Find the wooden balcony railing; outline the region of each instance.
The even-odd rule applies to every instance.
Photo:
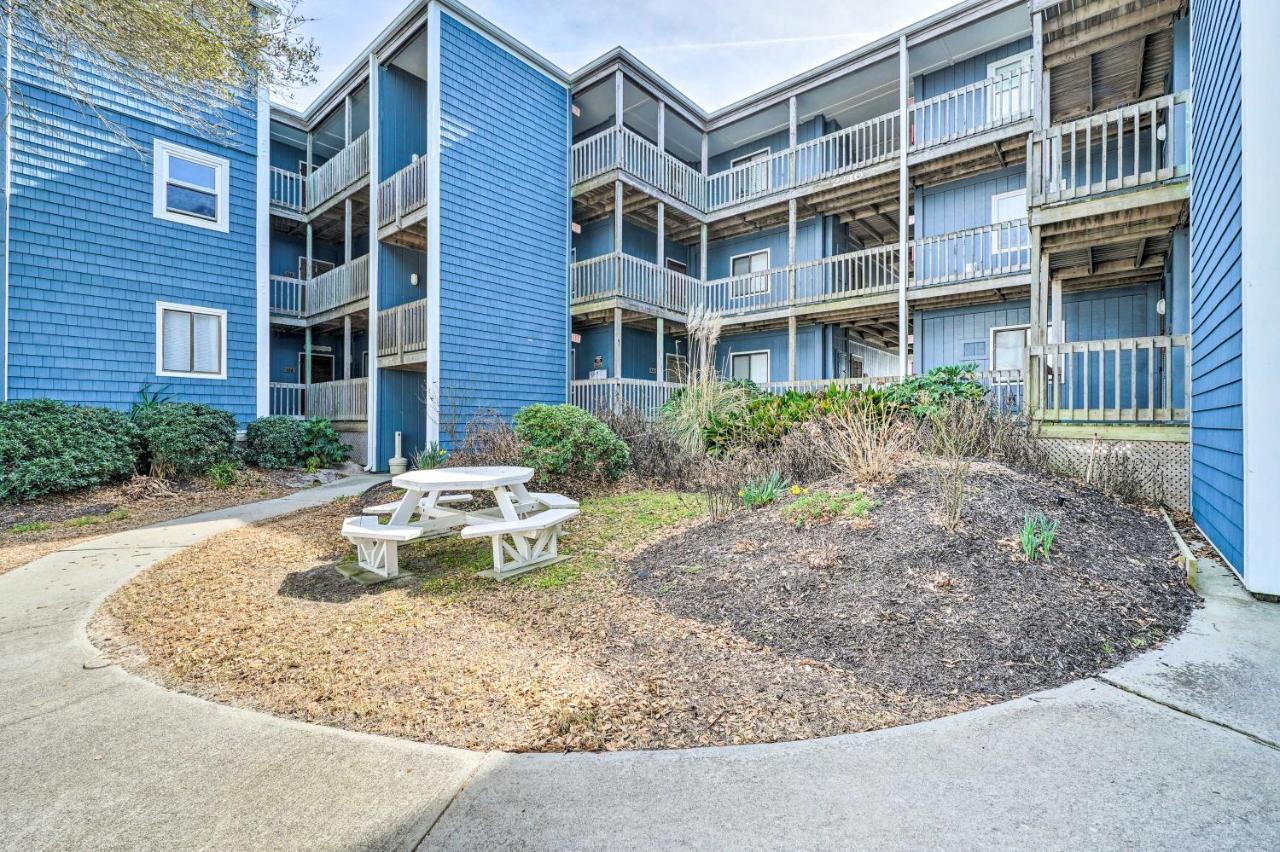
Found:
[[[712,312],[731,316],[827,302],[893,290],[897,285],[898,274],[897,245],[876,247],[750,274],[708,281],[702,289],[701,306]]]
[[[427,301],[423,299],[379,311],[378,316],[378,357],[397,357],[403,360],[409,355],[419,355],[425,352],[427,347]]]
[[[269,387],[269,411],[271,415],[298,417],[302,417],[304,413],[303,401],[304,397],[303,392],[306,385],[299,383],[286,383],[270,382]]]
[[[378,213],[379,227],[384,227],[407,217],[425,207],[428,200],[428,160],[424,157],[420,157],[381,183],[378,188]]]
[[[1033,106],[1033,76],[1030,69],[1026,68],[973,83],[918,102],[911,106],[912,150],[919,150],[951,142],[1030,118]]]
[[[573,405],[595,414],[607,412],[622,413],[628,410],[634,410],[649,418],[656,418],[660,408],[670,397],[673,392],[684,386],[679,383],[632,379],[613,378],[599,380],[571,381],[570,400]]]
[[[305,316],[312,316],[356,302],[367,300],[369,296],[369,258],[365,255],[327,271],[308,282],[305,289]]]
[[[921,287],[977,280],[1028,271],[1030,267],[1030,237],[1027,220],[1019,220],[974,228],[915,240],[913,244],[912,287]]]
[[[316,383],[305,386],[305,414],[309,417],[320,417],[335,421],[358,421],[367,419],[368,378],[353,378],[353,379]]]
[[[269,171],[270,191],[270,202],[272,206],[297,213],[303,213],[306,209],[306,194],[305,189],[306,183],[301,174],[272,166]]]
[[[629,255],[615,253],[572,264],[571,297],[573,303],[583,303],[611,297],[622,298],[684,314],[695,301],[702,282],[690,276]]]
[[[1189,138],[1190,96],[1187,91],[1143,101],[1055,126],[1032,137],[1028,179],[1035,193],[1033,203],[1039,205],[1090,197],[1109,192],[1160,183],[1188,175],[1190,168]]]
[[[300,318],[304,315],[305,305],[305,284],[302,280],[289,276],[270,276],[269,283],[269,305],[271,314]]]
[[[314,209],[332,197],[367,175],[369,168],[369,149],[368,132],[355,139],[322,165],[311,172],[307,179],[307,209]]]
[[[1028,349],[1030,403],[1033,417],[1044,421],[1179,423],[1189,423],[1190,390],[1190,335],[1171,335],[1072,342],[1033,346]]]

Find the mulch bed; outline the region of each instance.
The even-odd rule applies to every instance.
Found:
[[[317,477],[296,470],[266,471],[252,469],[239,472],[239,481],[234,485],[219,489],[202,480],[175,482],[140,475],[119,485],[103,486],[65,495],[54,495],[19,504],[0,504],[0,574],[85,539],[119,532],[198,513],[281,496],[309,486]]]
[[[401,580],[367,589],[340,578],[334,567],[351,553],[337,529],[362,504],[351,499],[216,537],[160,563],[115,594],[96,617],[92,630],[99,647],[133,670],[195,695],[308,721],[473,749],[544,751],[655,748],[784,741],[874,729],[947,715],[1074,679],[1113,665],[1179,629],[1196,603],[1171,562],[1174,546],[1160,519],[1074,486],[986,465],[976,470],[964,528],[952,536],[936,526],[923,472],[915,468],[874,494],[882,503],[865,522],[839,520],[800,531],[782,519],[779,505],[705,523],[700,498],[644,491],[589,500],[561,542],[572,561],[501,584],[471,576],[487,559],[488,543],[451,538],[404,547]],[[1050,562],[1026,564],[1014,540],[1025,512],[1039,508],[1063,522]],[[382,491],[364,496],[364,505],[388,499]]]
[[[881,503],[866,521],[838,521],[800,530],[780,515],[792,496],[767,509],[735,514],[719,525],[700,527],[641,553],[631,563],[627,589],[657,601],[672,614],[728,627],[737,634],[782,653],[813,658],[882,686],[929,698],[968,694],[998,701],[1090,675],[1143,651],[1183,626],[1196,600],[1175,560],[1177,547],[1159,514],[1124,505],[1087,488],[987,463],[974,467],[962,528],[950,534],[938,524],[926,467],[912,466],[891,485],[871,492]],[[1025,516],[1039,510],[1061,526],[1049,560],[1027,563],[1017,537]],[[856,483],[836,479],[815,486],[811,491],[851,492]]]

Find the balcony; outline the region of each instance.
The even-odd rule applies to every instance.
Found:
[[[728,317],[751,315],[840,301],[853,298],[897,291],[899,277],[898,246],[892,245],[876,247],[750,274],[708,281],[702,289],[702,303],[707,310]]]
[[[329,200],[365,177],[369,169],[368,133],[354,140],[322,165],[306,176],[273,166],[270,170],[270,203],[276,210],[301,215],[316,210]]]
[[[1070,342],[1033,346],[1028,349],[1030,399],[1035,419],[1054,422],[1159,423],[1188,424],[1191,389],[1189,334]]]
[[[369,264],[367,254],[306,281],[287,276],[270,276],[270,308],[273,315],[299,319],[309,319],[367,301],[369,294]]]
[[[397,229],[411,226],[425,218],[428,195],[427,158],[418,158],[378,185],[378,229],[386,228],[394,225]]]
[[[571,303],[576,305],[613,298],[622,299],[679,314],[685,314],[696,301],[703,282],[690,276],[629,255],[614,253],[573,264],[571,268]]]
[[[426,298],[378,311],[377,326],[378,332],[377,341],[379,367],[396,367],[424,363],[426,359],[427,341],[427,305]]]
[[[1027,68],[973,83],[918,102],[911,106],[911,151],[922,151],[949,144],[1031,119],[1033,106],[1033,73]]]
[[[310,384],[294,383],[270,383],[270,414],[297,417],[319,417],[335,421],[363,421],[367,419],[368,378],[357,378]]]
[[[1023,219],[913,240],[912,287],[927,287],[981,280],[1030,271],[1030,237],[1027,220]]]
[[[1060,124],[1032,137],[1029,180],[1034,192],[1033,204],[1039,206],[1092,198],[1120,190],[1151,186],[1186,177],[1190,172],[1190,96],[1187,91],[1160,97]]]
[[[573,178],[575,184],[597,177],[614,169],[622,169],[694,209],[701,211],[705,206],[705,180],[698,170],[672,156],[627,128],[612,127],[571,147]]]

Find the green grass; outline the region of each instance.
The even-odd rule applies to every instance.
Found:
[[[840,493],[818,492],[803,495],[781,510],[784,518],[799,527],[816,523],[831,521],[840,516],[867,517],[872,509],[879,504],[860,490],[850,493]]]
[[[610,566],[622,555],[645,542],[662,529],[700,515],[704,508],[697,497],[672,492],[642,491],[583,501],[581,515],[565,526],[560,539],[560,553],[571,558],[500,584],[486,578],[475,578],[475,573],[492,567],[490,541],[486,540],[463,540],[455,535],[402,548],[405,567],[429,574],[419,585],[420,593],[433,597],[449,598],[467,593],[491,591],[508,584],[541,589],[555,589],[567,586],[586,575]]]
[[[37,521],[14,524],[6,530],[7,533],[16,535],[26,533],[39,532],[47,530],[52,527],[49,523]]]
[[[93,515],[77,517],[66,521],[65,525],[74,528],[86,527],[103,523],[117,521],[125,519],[130,516],[128,510],[121,508],[103,515]]]

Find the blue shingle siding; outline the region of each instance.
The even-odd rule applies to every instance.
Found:
[[[1030,36],[1014,41],[929,73],[917,76],[915,88],[917,100],[923,100],[955,90],[987,78],[988,66],[993,63],[1032,49],[1032,42]]]
[[[1191,266],[1192,286],[1192,501],[1195,521],[1238,571],[1248,571],[1243,561],[1243,433],[1241,368],[1242,281],[1240,0],[1197,0],[1192,4],[1193,150],[1195,177],[1192,186]]]
[[[622,341],[623,379],[655,379],[656,350],[655,331],[624,325]],[[613,329],[611,325],[599,325],[581,331],[581,342],[573,346],[573,378],[577,380],[588,380],[597,354],[602,358],[603,368],[613,378]],[[677,345],[683,354],[684,344],[671,335],[664,334],[664,353],[677,353]]]
[[[439,362],[442,424],[447,413],[492,408],[506,415],[530,403],[564,403],[567,397],[569,178],[567,140],[570,97],[567,89],[447,14],[442,14],[440,88],[442,137],[439,196],[440,258],[440,323]]]
[[[222,116],[226,139],[203,139],[124,84],[103,79],[81,67],[81,88],[95,97],[96,113],[60,91],[25,44],[14,50],[13,94],[21,106],[12,117],[12,192],[10,217],[9,398],[49,396],[76,403],[128,407],[143,384],[165,384],[174,398],[216,404],[246,421],[255,415],[255,167],[256,115],[252,101]],[[230,160],[230,233],[223,233],[154,218],[152,211],[152,145],[156,137]],[[157,378],[155,320],[157,300],[227,310],[227,380]],[[129,137],[132,147],[103,125],[104,118]]]
[[[930,237],[991,224],[991,200],[993,196],[1008,192],[1025,189],[1025,168],[1018,166],[958,181],[921,188],[919,192],[916,227],[919,236]]]
[[[426,86],[425,81],[394,66],[380,66],[379,105],[381,116],[379,127],[379,170],[383,180],[411,163],[415,154],[420,157],[426,154],[427,139]]]
[[[733,355],[766,350],[770,352],[769,381],[788,381],[788,332],[786,327],[739,334],[726,334],[721,337],[716,350],[717,369],[726,375],[730,374],[730,361]],[[830,358],[830,337],[822,324],[798,326],[796,338],[796,375],[798,380],[829,378]]]

